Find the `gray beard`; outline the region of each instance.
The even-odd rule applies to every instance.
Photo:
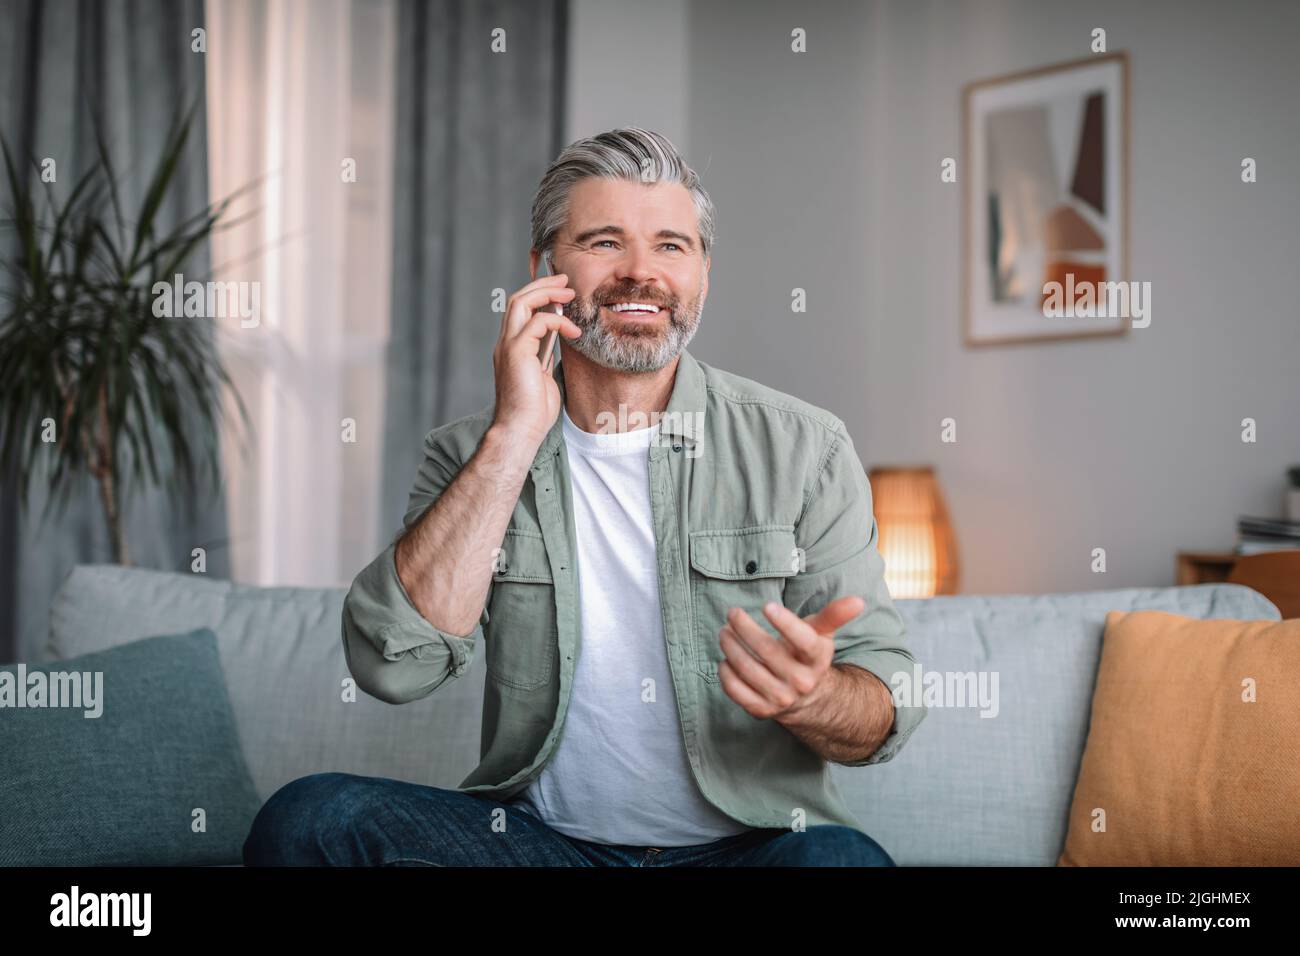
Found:
[[[589,300],[575,299],[565,310],[569,317],[583,332],[577,340],[564,340],[568,345],[600,366],[624,372],[648,372],[657,371],[673,361],[693,338],[699,327],[701,304],[698,295],[687,309],[671,309],[667,328],[614,331],[601,321],[598,307]]]

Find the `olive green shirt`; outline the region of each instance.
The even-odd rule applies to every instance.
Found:
[[[836,632],[834,661],[864,667],[890,687],[893,674],[911,676],[915,660],[907,649],[904,626],[886,588],[867,478],[842,420],[824,410],[747,379],[709,366],[683,351],[657,441],[649,449],[649,479],[663,629],[685,746],[696,782],[709,803],[745,825],[778,828],[834,823],[861,828],[844,804],[824,760],[774,719],[757,720],[726,694],[717,672],[724,655],[717,637],[730,607],[743,607],[769,634],[778,635],[760,608],[771,599],[806,617],[845,594],[863,597],[866,609]],[[504,536],[479,623],[463,637],[436,629],[418,613],[396,574],[392,544],[357,575],[343,610],[343,639],[349,670],[365,692],[394,704],[420,699],[465,674],[481,645],[487,658],[480,763],[456,789],[508,802],[541,772],[563,732],[577,658],[581,650],[578,553],[562,420],[558,417],[536,454]],[[494,415],[492,407],[430,431],[403,523],[409,528],[432,505],[476,450]],[[858,767],[892,759],[922,721],[926,708],[896,704],[888,739]],[[563,363],[553,373],[564,396]],[[654,421],[633,421],[624,428],[649,427]]]

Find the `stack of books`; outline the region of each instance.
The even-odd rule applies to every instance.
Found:
[[[1300,521],[1293,521],[1277,518],[1268,518],[1241,516],[1238,521],[1239,540],[1234,552],[1239,555],[1249,555],[1283,550],[1300,549]]]

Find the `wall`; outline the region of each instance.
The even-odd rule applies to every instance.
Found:
[[[637,126],[662,132],[683,152],[688,152],[689,36],[689,5],[687,0],[656,0],[652,3],[629,0],[569,0],[565,143],[614,128]]]
[[[931,462],[937,467],[959,535],[963,592],[1025,593],[1171,584],[1177,549],[1230,547],[1238,514],[1280,514],[1284,468],[1300,461],[1300,328],[1290,282],[1300,255],[1300,128],[1295,108],[1300,3],[1071,3],[747,3],[742,6],[701,0],[690,5],[689,159],[701,172],[719,210],[719,237],[703,324],[691,348],[700,358],[828,407],[847,421],[864,464]],[[961,157],[960,89],[968,81],[1084,56],[1093,26],[1106,27],[1110,50],[1128,49],[1131,59],[1130,279],[1152,281],[1153,324],[1118,338],[972,349],[961,345],[959,255],[960,187],[938,181],[941,157]],[[1259,162],[1260,182],[1241,184],[1238,163],[1247,154]],[[789,35],[795,25],[808,29],[809,53],[791,53]],[[809,313],[790,313],[790,288],[808,289]],[[1258,421],[1258,443],[1241,443],[1240,421],[1248,415]],[[957,419],[957,444],[939,442],[940,419]],[[1108,573],[1090,571],[1092,548],[1107,548]]]

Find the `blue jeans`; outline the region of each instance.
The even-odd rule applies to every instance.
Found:
[[[841,866],[894,866],[893,860],[878,844],[859,830],[839,825],[813,825],[800,832],[781,828],[753,830],[704,844],[663,848],[588,842],[562,834],[520,807],[476,795],[384,778],[341,773],[318,773],[294,780],[273,794],[258,813],[243,848],[244,865],[317,866]]]

